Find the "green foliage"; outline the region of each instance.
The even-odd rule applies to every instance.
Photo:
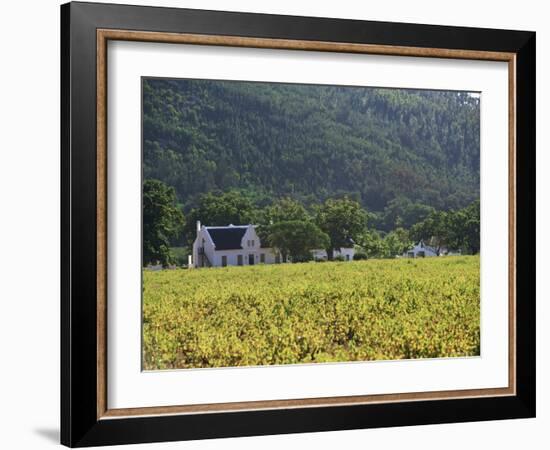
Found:
[[[144,271],[143,312],[143,363],[146,370],[354,361],[475,356],[480,355],[480,284],[479,255],[411,260],[376,260],[318,264],[314,263],[246,266],[209,269],[158,271]]]
[[[480,202],[476,201],[464,208],[456,211],[440,212],[435,212],[431,214],[423,221],[413,226],[410,231],[410,235],[415,241],[423,240],[427,243],[434,246],[438,249],[443,246],[447,246],[448,248],[461,249],[466,253],[474,254],[479,252],[480,246]]]
[[[238,190],[245,192],[259,208],[268,205],[273,198],[293,197],[307,206],[324,202],[328,198],[349,196],[370,211],[378,211],[384,214],[381,230],[388,231],[398,226],[408,227],[422,219],[427,207],[443,210],[460,209],[479,197],[479,99],[462,92],[260,83],[226,81],[145,79],[143,83],[143,121],[144,177],[158,179],[174,187],[186,213],[197,206],[199,196],[206,192]]]
[[[459,92],[199,80],[144,79],[143,86],[144,177],[158,179],[173,187],[188,218],[183,239],[171,239],[171,245],[190,245],[195,237],[195,222],[200,219],[205,225],[219,225],[257,223],[261,241],[267,242],[270,224],[293,220],[304,221],[313,220],[331,239],[328,253],[362,234],[368,257],[392,257],[406,241],[391,231],[399,228],[410,229],[410,240],[424,239],[435,246],[459,247],[470,253],[479,252],[479,214],[464,208],[479,197],[479,98]],[[350,215],[340,217],[341,210],[331,215],[328,210],[340,201],[368,210],[369,232],[364,224],[365,214],[356,208],[358,222],[348,230]]]
[[[306,221],[310,219],[310,216],[305,208],[300,202],[288,197],[284,197],[275,201],[274,203],[263,210],[261,214],[260,222],[266,225],[286,221]]]
[[[453,218],[452,224],[453,230],[453,235],[451,245],[453,247],[462,249],[466,252],[472,254],[478,253],[480,249],[480,203],[479,200],[451,215]]]
[[[368,258],[383,258],[386,253],[386,250],[383,239],[380,233],[374,230],[365,230],[357,236],[356,242]]]
[[[327,234],[330,240],[330,245],[326,248],[329,261],[333,258],[333,249],[337,249],[343,247],[348,247],[366,227],[367,223],[367,214],[358,203],[347,198],[336,200],[330,199],[318,208],[315,221],[321,230]]]
[[[414,241],[418,241],[422,240],[435,248],[439,254],[441,247],[448,245],[450,236],[448,224],[448,216],[446,212],[438,211],[431,214],[423,221],[413,226],[410,231],[410,234]]]
[[[364,253],[369,258],[394,258],[407,250],[413,243],[410,238],[408,231],[402,228],[398,228],[383,236],[379,232],[372,230],[366,230],[358,236],[356,241]]]
[[[311,250],[318,248],[326,248],[329,244],[329,237],[324,233],[313,223],[309,221],[290,220],[275,223],[269,226],[268,237],[268,242],[281,253],[284,262],[289,255],[293,262],[302,262],[312,260]]]
[[[400,255],[412,246],[413,242],[410,240],[408,231],[402,228],[397,228],[389,233],[384,237],[385,253],[384,257],[394,257]]]
[[[354,253],[353,260],[357,261],[364,260],[368,259],[368,256],[366,252],[362,251],[357,251]]]
[[[190,249],[186,247],[171,247],[170,250],[171,256],[174,263],[176,265],[179,267],[187,267],[188,261],[188,257],[191,253]]]
[[[409,229],[413,225],[424,220],[427,217],[435,211],[433,207],[428,206],[413,202],[405,197],[401,196],[389,201],[381,216],[381,221],[379,229],[389,231],[400,227]]]
[[[173,188],[166,186],[162,181],[149,179],[144,181],[143,186],[143,266],[161,263],[164,267],[173,262],[170,250],[170,239],[176,239],[181,232],[185,222],[183,214],[176,202],[176,196]]]
[[[268,246],[270,245],[270,227],[275,224],[282,222],[295,221],[311,221],[311,216],[305,208],[300,202],[288,197],[284,197],[275,201],[274,203],[266,207],[259,212],[257,222],[259,225],[256,229],[262,243]]]

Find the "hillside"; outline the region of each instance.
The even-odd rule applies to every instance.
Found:
[[[274,197],[291,196],[307,204],[320,203],[329,197],[347,195],[357,200],[369,211],[382,211],[389,202],[398,198],[444,210],[464,207],[479,197],[479,99],[466,93],[392,89],[190,80],[143,79],[143,145],[144,178],[157,178],[174,187],[186,211],[196,204],[198,195],[211,191],[236,189],[245,192],[260,206],[268,205]]]

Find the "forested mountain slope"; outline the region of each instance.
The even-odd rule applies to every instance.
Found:
[[[382,211],[395,199],[445,210],[464,207],[479,197],[479,98],[466,93],[415,90],[194,80],[143,79],[143,145],[144,177],[158,179],[175,188],[180,202],[186,211],[195,205],[200,194],[213,191],[239,190],[250,196],[258,206],[264,206],[276,198],[291,196],[308,205],[321,203],[327,198],[346,195],[357,200],[369,211]]]

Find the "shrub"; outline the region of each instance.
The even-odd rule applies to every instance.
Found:
[[[184,247],[171,247],[170,249],[170,253],[173,260],[176,265],[180,267],[187,267],[188,261],[188,256],[190,253],[188,248]]]

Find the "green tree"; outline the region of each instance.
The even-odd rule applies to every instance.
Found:
[[[412,242],[410,239],[408,231],[402,228],[398,228],[388,233],[384,238],[384,256],[390,258],[394,258],[395,256],[403,254],[405,251],[411,247]]]
[[[383,230],[390,231],[399,227],[409,228],[415,224],[422,221],[432,213],[435,212],[434,208],[418,203],[414,203],[406,197],[400,196],[390,201],[384,210],[383,215]]]
[[[441,210],[454,210],[465,207],[479,196],[480,98],[463,92],[242,82],[213,80],[167,79],[146,79],[143,83],[143,177],[158,179],[175,188],[186,213],[197,204],[198,197],[207,192],[237,190],[244,191],[260,205],[265,206],[274,198],[287,196],[304,199],[304,204],[319,204],[327,198],[341,197],[340,193],[347,193],[369,211],[387,212],[386,222],[376,228],[388,232],[400,225],[406,228],[424,219],[426,206]]]
[[[200,197],[198,206],[189,212],[185,232],[189,244],[191,244],[195,238],[196,228],[196,222],[200,220],[202,224],[209,226],[225,226],[230,224],[239,225],[250,224],[254,222],[257,214],[257,210],[249,198],[237,191],[231,191],[223,193],[214,193],[210,192]]]
[[[367,223],[367,214],[358,203],[346,197],[342,199],[330,199],[317,209],[316,223],[320,229],[328,235],[330,240],[327,248],[326,246],[327,255],[329,260],[333,259],[334,249],[348,246],[365,230]]]
[[[269,243],[280,252],[285,262],[290,255],[293,262],[301,262],[311,260],[311,250],[318,248],[326,248],[330,241],[328,236],[317,227],[314,223],[308,221],[291,220],[276,223],[270,226],[269,235]]]
[[[158,180],[149,179],[144,181],[143,188],[143,266],[160,263],[165,267],[172,262],[172,257],[170,251],[170,240],[178,237],[182,230],[184,225],[184,217],[180,208],[177,204],[175,190]]]
[[[275,201],[273,204],[264,208],[259,214],[258,220],[259,224],[256,230],[263,245],[269,245],[270,230],[273,225],[281,222],[296,221],[309,221],[310,219],[309,214],[301,203],[289,197],[285,197]]]
[[[438,211],[429,215],[425,220],[414,225],[410,231],[410,236],[413,241],[417,242],[421,240],[435,248],[438,255],[439,254],[443,246],[447,246],[452,242],[449,226],[449,221],[448,216],[450,213]]]
[[[448,247],[460,249],[464,252],[474,254],[479,252],[480,242],[480,205],[478,200],[467,207],[456,211],[449,212],[447,215],[448,241]]]
[[[431,214],[423,221],[416,224],[411,228],[410,233],[411,238],[416,241],[422,240],[426,243],[435,247],[439,251],[444,246],[450,249],[460,249],[465,252],[474,254],[479,252],[480,246],[480,205],[479,201],[475,201],[468,206],[459,210],[443,212],[435,212]]]
[[[393,258],[397,255],[400,255],[408,249],[412,243],[408,231],[402,228],[398,228],[382,236],[377,230],[367,230],[360,234],[357,239],[357,243],[363,250],[367,257],[372,258]]]
[[[382,258],[386,253],[385,247],[385,243],[382,237],[378,231],[374,230],[366,230],[357,236],[356,243],[361,247],[368,258]]]
[[[305,221],[309,220],[309,214],[301,203],[289,197],[284,197],[276,201],[271,205],[265,208],[262,213],[262,221],[267,224],[272,223],[276,223],[286,221]]]
[[[464,246],[473,254],[479,253],[480,249],[480,204],[479,200],[474,202],[463,210],[465,212],[466,218],[464,225]]]

